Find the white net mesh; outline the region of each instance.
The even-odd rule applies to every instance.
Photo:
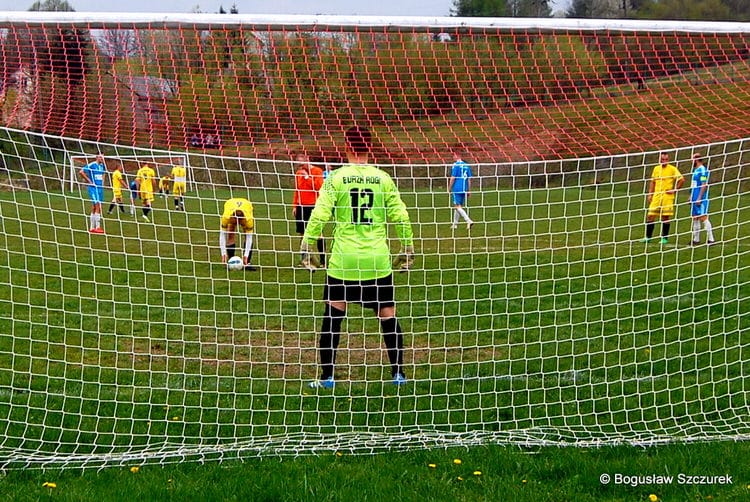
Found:
[[[672,36],[712,42],[692,45],[700,61],[673,74],[661,62],[644,59],[646,82],[585,80],[585,95],[557,95],[531,100],[548,82],[575,81],[576,71],[529,73],[509,63],[508,82],[493,88],[499,61],[518,63],[509,53],[525,48],[542,57],[531,38],[558,37],[551,54],[577,47],[575,36],[603,48],[604,26],[582,34],[544,24],[498,28],[486,24],[454,30],[455,45],[419,38],[433,28],[345,23],[312,29],[309,24],[240,28],[235,24],[102,19],[95,22],[73,16],[42,27],[134,30],[139,43],[112,68],[130,77],[177,72],[182,91],[170,95],[162,80],[130,80],[127,93],[111,78],[88,75],[85,87],[31,71],[21,87],[6,86],[0,142],[4,168],[0,175],[0,457],[5,468],[48,465],[96,466],[134,461],[168,462],[343,450],[357,452],[484,443],[586,445],[748,438],[748,313],[748,187],[747,65],[745,28],[694,24],[675,35],[675,26],[647,27],[633,35],[645,52]],[[337,363],[338,384],[333,391],[310,391],[305,384],[318,375],[317,333],[321,323],[323,274],[301,270],[291,208],[297,152],[307,152],[314,164],[336,168],[342,161],[342,127],[361,117],[382,145],[375,162],[395,178],[414,225],[417,255],[415,270],[395,275],[397,311],[406,335],[406,386],[392,386],[378,322],[369,310],[350,307]],[[102,236],[88,233],[90,202],[78,183],[66,186],[82,165],[101,151],[109,168],[122,164],[129,182],[136,168],[150,162],[160,178],[177,163],[189,167],[185,211],[175,210],[171,194],[154,199],[148,222],[118,211],[105,214],[112,193],[106,184]],[[689,182],[694,152],[703,155],[710,172],[710,217],[717,245],[692,246],[689,189],[680,190],[667,244],[643,243],[648,178],[663,149]],[[219,258],[219,215],[229,197],[247,197],[255,208],[254,271],[228,271]],[[475,173],[466,207],[475,226],[455,222],[447,189],[451,149],[461,144]],[[349,110],[333,105],[349,102],[331,79],[327,89],[308,87],[295,63],[312,69],[335,68],[341,82],[350,79],[361,100]],[[457,75],[431,65],[463,53],[477,58],[473,86],[432,86]],[[5,19],[7,45],[38,25]],[[586,68],[605,68],[587,52],[570,52],[566,61],[588,61]],[[351,50],[349,63],[325,46],[342,39]],[[605,45],[621,56],[635,60],[633,45]],[[371,102],[364,81],[389,89]],[[283,40],[317,41],[295,53]],[[220,59],[225,47],[216,40],[234,40],[230,59]],[[95,121],[89,105],[92,101],[108,110]],[[81,93],[64,105],[60,88]],[[654,106],[678,109],[654,120]],[[403,68],[398,86],[387,68]],[[702,121],[711,102],[715,121]],[[713,85],[697,86],[711,76]]]

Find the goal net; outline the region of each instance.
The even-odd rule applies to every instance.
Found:
[[[2,86],[0,101],[0,468],[160,463],[343,451],[355,453],[489,443],[580,446],[747,439],[750,432],[748,337],[750,198],[750,41],[747,24],[523,19],[276,17],[235,15],[122,15],[24,12],[0,14]],[[311,391],[306,384],[319,375],[317,343],[322,321],[324,273],[299,268],[299,241],[292,212],[296,172],[306,160],[330,173],[346,162],[342,134],[353,124],[369,127],[377,143],[370,160],[393,176],[412,219],[417,256],[413,271],[394,275],[398,316],[405,333],[405,385],[393,386],[378,321],[369,309],[350,305],[337,358],[335,389]],[[109,209],[110,186],[105,183],[102,235],[87,231],[92,203],[75,182],[77,171],[100,153],[109,169],[121,164],[128,179],[146,163],[162,177],[178,162],[189,169],[185,211],[177,211],[169,196],[135,208],[137,218]],[[224,202],[235,196],[252,201],[255,229],[250,271],[230,271],[220,262],[219,227]],[[647,191],[662,153],[683,177],[668,228],[658,216],[646,243]],[[471,192],[462,205],[473,225],[456,210],[447,185],[457,153],[472,168]],[[695,154],[708,168],[709,229],[693,216]],[[322,234],[330,252],[332,227]]]

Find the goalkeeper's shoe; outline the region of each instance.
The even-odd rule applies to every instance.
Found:
[[[312,389],[333,389],[335,385],[335,382],[332,376],[328,378],[323,380],[314,380],[308,383],[308,387]]]
[[[393,378],[392,382],[393,384],[398,386],[406,384],[408,381],[404,375],[400,373],[397,373]]]
[[[660,243],[661,245],[665,245],[668,244],[668,239],[665,237],[660,239]]]

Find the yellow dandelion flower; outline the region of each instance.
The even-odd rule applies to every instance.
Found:
[[[174,421],[176,421],[180,420],[180,417],[179,416],[175,416],[171,419]]]
[[[57,487],[56,483],[52,482],[44,482],[42,486],[46,488],[55,488]]]
[[[458,458],[455,458],[453,461],[454,464],[456,465],[460,465],[462,464],[462,460]]]
[[[649,497],[649,501],[652,502],[657,502],[658,500],[658,496],[654,494],[650,494]]]
[[[523,484],[526,484],[527,482],[526,478],[525,480],[524,478],[522,481]]]
[[[133,466],[130,469],[130,471],[131,473],[135,473],[139,472],[140,468],[139,466]]]
[[[337,452],[335,453],[336,457],[342,457],[343,455],[343,453],[339,452]]]
[[[427,465],[429,466],[428,467],[433,469],[436,468],[436,464],[432,463],[431,463]]]
[[[482,474],[482,472],[478,470],[477,470],[473,472],[473,475],[477,476],[481,476]]]
[[[459,476],[457,478],[458,481],[462,481],[464,480],[463,477]]]

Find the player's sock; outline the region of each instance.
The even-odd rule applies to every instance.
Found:
[[[695,242],[699,242],[700,238],[700,221],[698,220],[693,220],[692,231],[693,229],[692,236],[692,241]]]
[[[101,214],[99,213],[97,213],[93,216],[95,216],[94,220],[95,228],[100,228],[101,224]]]
[[[706,219],[704,223],[704,226],[707,233],[707,238],[709,242],[713,242],[715,239],[714,240],[714,235],[712,229],[712,225],[708,219]]]
[[[227,245],[227,254],[228,258],[230,258],[234,257],[236,249],[236,243],[232,243]]]
[[[151,208],[147,206],[146,205],[143,209],[143,215],[147,217],[151,210]]]
[[[465,222],[469,223],[471,221],[467,213],[462,206],[458,208],[456,208],[457,213],[463,218]],[[456,223],[458,222],[456,219]]]
[[[93,212],[90,216],[90,228],[88,229],[92,230],[96,228],[95,223],[96,225],[96,221],[95,217],[97,215],[94,213]]]
[[[111,202],[111,203],[108,209],[108,214],[112,214],[111,213],[115,207],[115,202]]]
[[[654,229],[655,227],[655,222],[651,222],[646,224],[646,238],[649,239],[653,236]]]
[[[319,253],[320,257],[320,263],[322,266],[325,265],[325,261],[326,257],[325,252],[325,245],[324,240],[323,238],[319,238],[316,243],[317,245],[317,249]]]
[[[662,237],[664,238],[668,237],[670,229],[671,223],[669,222],[663,222],[662,225]]]
[[[394,317],[380,320],[381,328],[388,355],[389,361],[391,365],[391,373],[394,378],[398,374],[405,376],[403,372],[403,333],[396,317]]]
[[[118,206],[121,213],[126,213],[126,212],[125,208],[124,203],[118,203]]]
[[[453,224],[454,226],[458,224],[460,217],[460,215],[457,208],[456,210],[455,208],[454,213]]]
[[[319,341],[319,350],[321,369],[321,380],[325,380],[333,377],[336,352],[340,339],[341,325],[347,312],[335,308],[326,303]]]

